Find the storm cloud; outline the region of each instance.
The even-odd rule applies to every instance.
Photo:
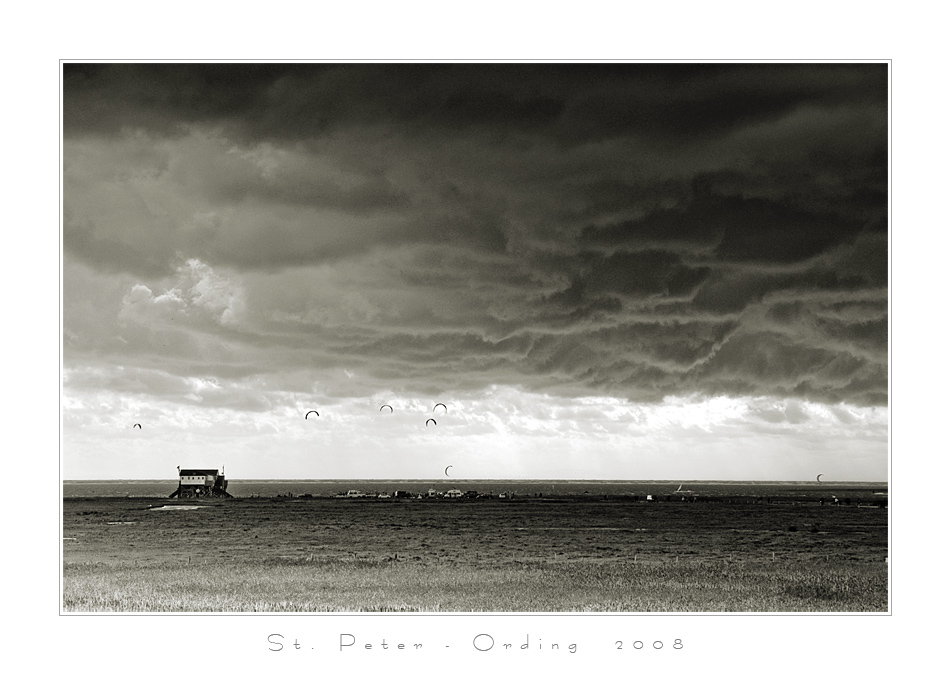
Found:
[[[748,416],[758,424],[807,424],[809,405],[879,407],[888,405],[888,69],[883,63],[785,64],[102,64],[68,63],[63,66],[64,389],[69,392],[129,392],[189,407],[262,412],[280,410],[307,396],[372,398],[386,392],[480,397],[493,387],[568,398],[603,396],[634,405],[725,396],[784,402],[782,409],[756,403]]]

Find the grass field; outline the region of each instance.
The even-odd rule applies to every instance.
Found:
[[[63,610],[69,612],[883,612],[888,611],[887,509],[793,503],[652,503],[617,500],[387,500],[273,499],[191,500],[192,510],[159,509],[173,501],[99,498],[63,500]]]

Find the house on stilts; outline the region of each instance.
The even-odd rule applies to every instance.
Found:
[[[179,473],[179,485],[175,492],[171,494],[169,498],[200,498],[213,497],[231,498],[232,496],[226,491],[227,485],[223,466],[220,474],[218,469],[183,469],[177,466]]]

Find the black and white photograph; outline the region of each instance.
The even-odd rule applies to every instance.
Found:
[[[878,61],[453,62],[62,62],[62,145],[61,596],[63,614],[844,614],[882,615],[890,612],[889,151],[890,62]],[[484,633],[473,648],[503,650],[503,639]],[[554,649],[542,636],[523,636],[530,649]],[[267,640],[272,652],[290,648],[290,636]]]

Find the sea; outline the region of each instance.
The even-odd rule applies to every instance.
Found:
[[[371,480],[350,479],[330,480],[268,480],[236,479],[228,481],[227,493],[237,498],[270,497],[329,497],[344,494],[349,490],[359,490],[369,495],[392,494],[396,491],[425,494],[430,488],[442,492],[455,488],[464,492],[472,490],[487,496],[562,497],[596,496],[613,497],[671,497],[675,499],[695,497],[765,497],[814,499],[827,498],[887,498],[888,482],[780,481],[704,481],[676,480],[672,481],[550,480]],[[179,487],[176,480],[63,480],[62,492],[63,498],[168,497]]]

